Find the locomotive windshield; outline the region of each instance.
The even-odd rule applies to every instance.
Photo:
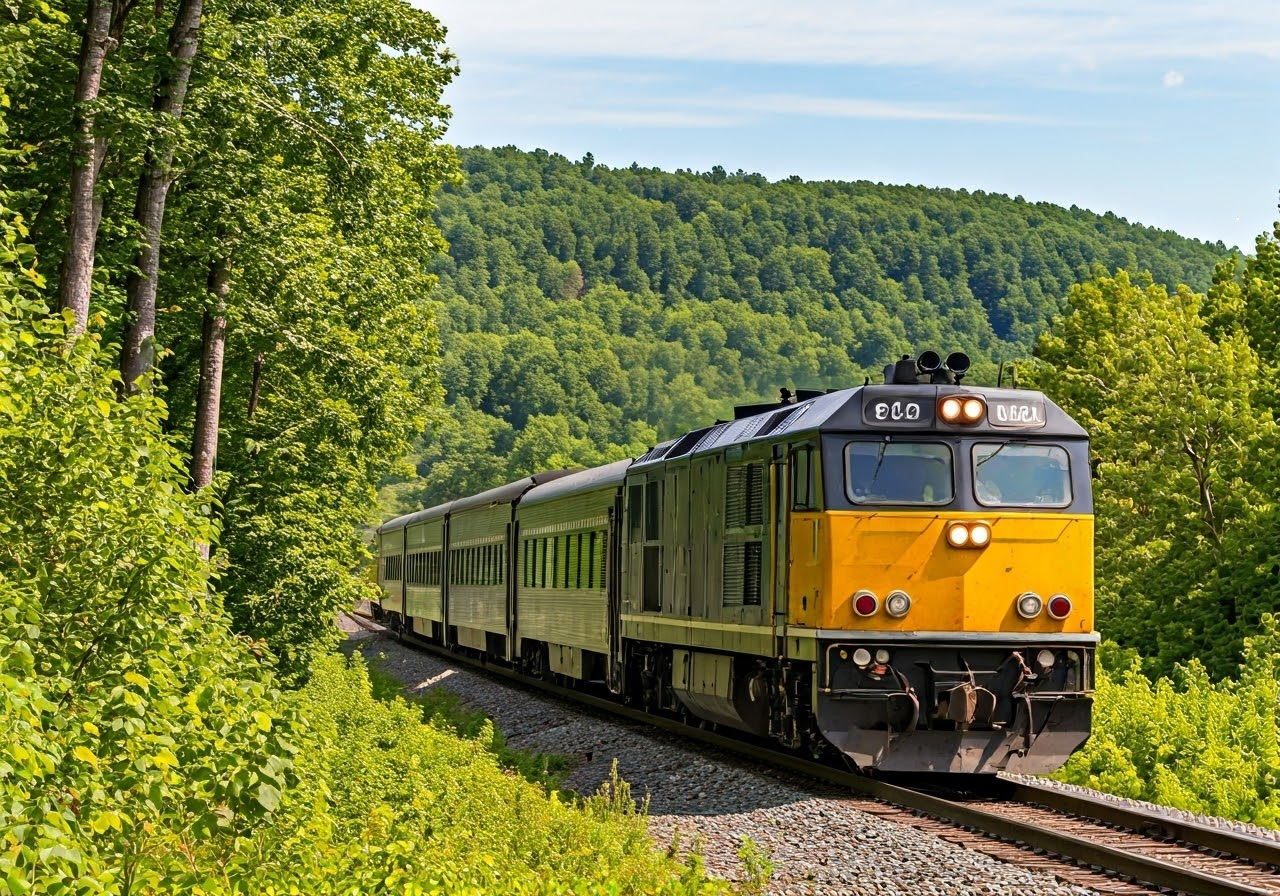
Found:
[[[1065,507],[1072,501],[1069,458],[1066,450],[1059,446],[1029,443],[1003,442],[974,444],[972,450],[975,495],[979,503],[988,506],[1032,506]]]
[[[845,448],[846,488],[849,499],[856,504],[911,504],[946,505],[954,498],[952,451],[947,445],[935,442],[896,441],[857,441],[848,443]]]

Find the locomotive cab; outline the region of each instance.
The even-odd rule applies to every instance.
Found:
[[[861,767],[882,770],[1045,773],[1057,768],[1088,738],[1097,634],[1093,630],[1093,516],[1086,433],[1040,393],[933,382],[911,385],[898,370],[885,386],[865,386],[821,425],[823,509],[793,515],[787,633],[814,639],[813,708],[822,735]]]

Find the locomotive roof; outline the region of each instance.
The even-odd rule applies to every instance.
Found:
[[[900,432],[966,434],[984,433],[1003,438],[1032,436],[1087,437],[1085,430],[1042,393],[1037,391],[937,384],[912,385],[869,385],[831,392],[793,404],[780,404],[756,414],[697,430],[659,444],[636,460],[634,466],[639,467],[726,448],[733,445],[773,438],[785,433],[790,435],[823,432]],[[931,419],[934,406],[942,397],[952,394],[962,396],[976,395],[986,400],[990,407],[1034,407],[1044,414],[1041,425],[1034,427],[1003,427],[984,421],[976,425],[878,423],[869,419],[867,409],[877,402],[913,402],[927,409]]]
[[[578,471],[567,469],[562,469],[539,473],[483,492],[395,518],[385,523],[376,530],[378,534],[393,531],[423,522],[441,518],[462,511],[504,503],[511,503],[536,486],[559,479]]]
[[[604,466],[575,472],[534,488],[521,498],[520,506],[524,507],[567,495],[602,487],[616,486],[624,481],[627,470],[633,462],[629,457]]]

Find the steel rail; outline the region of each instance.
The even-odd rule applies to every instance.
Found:
[[[1072,792],[1025,782],[1010,782],[1010,798],[1025,803],[1041,805],[1055,811],[1073,814],[1108,823],[1149,836],[1159,833],[1168,838],[1198,847],[1232,855],[1262,865],[1280,867],[1280,842],[1240,832],[1221,829],[1193,821],[1164,816],[1146,814],[1142,810]]]
[[[614,701],[549,682],[526,677],[512,669],[444,648],[410,633],[401,633],[400,639],[443,658],[604,712],[696,740],[710,746],[855,791],[864,795],[1034,850],[1048,851],[1081,865],[1099,868],[1149,885],[1195,896],[1275,896],[1277,890],[1259,888],[1155,858],[1118,849],[1077,837],[1052,831],[946,799],[826,765],[768,747],[727,736],[671,718],[654,715]],[[1072,813],[1103,821],[1097,802],[1077,797]],[[1185,842],[1239,855],[1233,848],[1211,847],[1189,836],[1193,829],[1226,833],[1181,821]],[[1164,820],[1144,816],[1137,822],[1130,820],[1118,823],[1145,833],[1153,823],[1161,827]],[[1044,803],[1043,789],[1020,783],[1032,802]],[[1219,843],[1235,842],[1218,838]]]

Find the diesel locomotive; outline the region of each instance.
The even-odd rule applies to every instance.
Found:
[[[775,740],[788,749],[841,753],[868,772],[1047,773],[1057,768],[1089,737],[1097,634],[1093,629],[1093,515],[1087,433],[1039,391],[965,385],[968,358],[928,352],[887,366],[884,383],[822,393],[802,391],[660,444],[641,456],[589,470],[547,472],[389,521],[377,531],[382,614],[397,628],[540,677],[605,690],[626,702]]]

